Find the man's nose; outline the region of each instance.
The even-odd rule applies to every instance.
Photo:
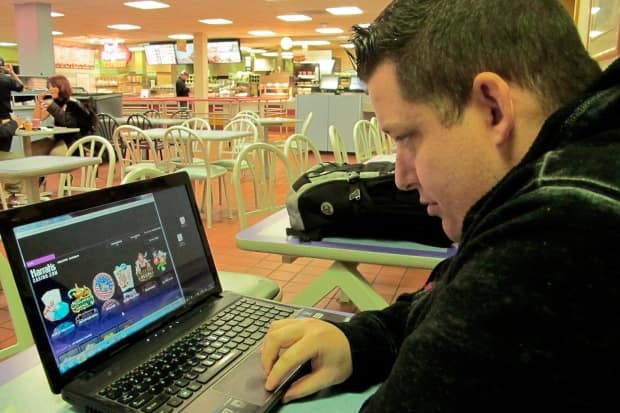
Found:
[[[405,157],[399,156],[397,155],[395,165],[395,182],[398,189],[403,190],[412,190],[418,188],[418,181],[415,169],[415,166],[413,162],[407,162]]]

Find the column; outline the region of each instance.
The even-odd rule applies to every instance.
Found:
[[[16,34],[18,45],[18,52],[20,68],[20,73],[26,75],[34,75],[49,76],[55,73],[55,66],[52,36],[51,9],[50,4],[36,3],[28,3],[26,4],[15,4],[15,18]]]
[[[208,36],[204,33],[193,33],[194,37],[193,41],[194,47],[194,54],[193,58],[194,66],[194,97],[201,99],[207,99],[209,87],[209,73],[207,49],[208,45]],[[196,102],[195,109],[196,113],[203,117],[208,118],[208,102],[204,101]]]

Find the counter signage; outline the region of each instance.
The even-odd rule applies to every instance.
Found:
[[[101,59],[103,63],[104,67],[126,67],[128,63],[131,58],[131,52],[125,44],[119,43],[107,43],[103,45],[101,52]]]

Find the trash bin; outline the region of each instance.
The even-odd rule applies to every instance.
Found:
[[[81,102],[86,101],[92,98],[94,102],[97,113],[107,113],[115,117],[119,117],[122,116],[122,93],[76,93],[72,96]]]

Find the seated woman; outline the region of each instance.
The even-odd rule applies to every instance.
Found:
[[[70,145],[89,129],[85,124],[89,122],[90,114],[79,101],[72,98],[72,88],[68,79],[62,75],[56,75],[49,78],[47,84],[48,92],[41,92],[36,99],[35,107],[32,118],[41,120],[42,121],[51,115],[54,119],[54,126],[61,126],[75,128],[80,128],[81,132],[56,135],[52,137],[39,140],[32,143],[32,155],[64,155]]]

